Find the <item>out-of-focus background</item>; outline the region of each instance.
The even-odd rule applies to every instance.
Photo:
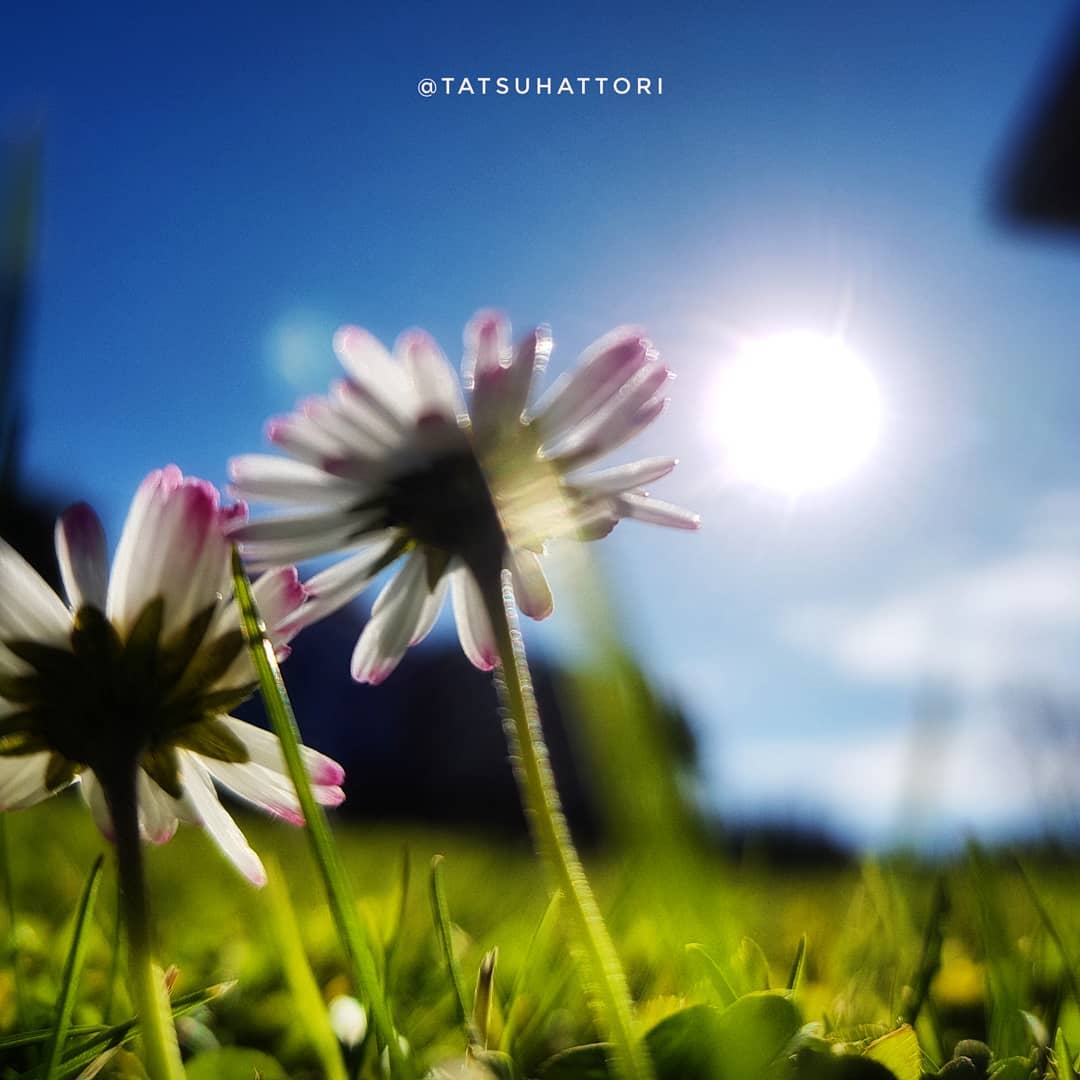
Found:
[[[989,840],[1076,832],[1080,779],[1080,259],[1064,209],[1037,182],[1060,166],[1044,136],[1078,22],[1073,4],[1037,5],[631,5],[513,10],[491,4],[185,12],[22,5],[0,27],[0,133],[6,138],[4,362],[8,446],[2,533],[46,567],[52,514],[78,497],[98,506],[114,542],[140,477],[168,461],[224,485],[229,455],[265,448],[262,423],[336,376],[330,336],[341,322],[363,324],[388,342],[409,325],[425,325],[456,360],[464,322],[477,307],[503,308],[520,331],[542,320],[554,327],[553,377],[614,324],[643,323],[677,374],[670,407],[632,452],[678,454],[681,465],[656,493],[702,513],[703,531],[686,535],[627,522],[582,562],[555,552],[556,614],[527,631],[562,786],[579,836],[648,826],[669,811],[712,833],[798,833],[845,845],[952,850],[972,831]],[[448,621],[378,690],[352,687],[346,665],[364,604],[302,637],[286,672],[308,740],[346,761],[356,812],[515,829],[521,822],[488,680],[467,667]]]

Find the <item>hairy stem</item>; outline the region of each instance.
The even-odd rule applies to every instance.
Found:
[[[100,776],[113,821],[121,903],[127,932],[129,985],[130,994],[139,1019],[146,1069],[151,1080],[182,1080],[184,1073],[162,973],[153,960],[151,929],[138,820],[136,787],[137,765],[132,761],[120,764],[106,776]]]
[[[648,1080],[654,1075],[646,1051],[634,1034],[632,1004],[622,967],[569,833],[549,761],[516,614],[512,587],[494,574],[476,574],[497,642],[501,666],[496,681],[507,720],[506,728],[520,793],[535,845],[567,902],[585,972],[587,995],[599,1026],[611,1045],[612,1066],[621,1080]]]

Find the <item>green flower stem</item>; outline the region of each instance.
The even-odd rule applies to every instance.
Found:
[[[477,576],[497,642],[501,665],[496,681],[508,720],[507,732],[519,787],[535,845],[565,898],[585,967],[587,994],[599,1025],[611,1045],[612,1066],[621,1080],[651,1080],[653,1073],[647,1053],[633,1031],[633,1006],[619,959],[570,836],[550,765],[518,623],[512,588],[499,577],[481,572]]]
[[[338,935],[347,954],[356,988],[370,1003],[372,1019],[380,1041],[387,1050],[392,1076],[398,1080],[413,1080],[415,1074],[409,1059],[401,1048],[388,1003],[378,976],[374,954],[352,899],[345,872],[324,811],[316,801],[300,750],[300,735],[273,648],[257,610],[248,580],[239,557],[234,548],[233,573],[243,628],[258,676],[263,699],[273,729],[279,740],[288,771],[300,802],[315,860],[321,874]]]
[[[121,762],[106,775],[99,775],[111,813],[115,838],[120,894],[128,940],[129,990],[139,1019],[146,1067],[150,1080],[181,1080],[185,1076],[161,969],[153,961],[150,921],[143,863],[142,845],[139,832],[136,788],[137,766],[133,760]]]

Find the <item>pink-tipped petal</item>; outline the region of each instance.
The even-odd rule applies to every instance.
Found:
[[[551,591],[538,556],[532,551],[525,549],[519,549],[512,552],[509,557],[509,565],[513,581],[515,598],[521,611],[527,616],[536,620],[546,619],[553,611],[553,600]]]
[[[354,326],[342,326],[334,336],[334,350],[343,366],[355,382],[380,402],[382,407],[401,420],[405,419],[415,410],[415,395],[405,372],[375,337],[365,330]]]
[[[55,531],[55,544],[63,584],[71,609],[76,610],[89,604],[101,611],[105,611],[108,582],[108,560],[104,531],[96,514],[87,503],[77,503],[62,514],[58,520]]]
[[[372,615],[359,638],[351,660],[351,674],[356,681],[377,684],[385,680],[402,659],[420,623],[429,594],[427,583],[427,557],[421,549],[409,555],[402,569],[382,591],[372,607]]]
[[[548,441],[560,438],[570,429],[605,405],[644,366],[655,358],[655,352],[640,328],[620,327],[605,335],[586,350],[575,369],[560,378],[538,404],[533,419]]]
[[[476,313],[466,326],[464,334],[464,349],[462,373],[466,386],[471,387],[476,379],[500,368],[509,367],[511,356],[509,349],[510,327],[503,313],[493,310],[483,310]]]
[[[95,775],[88,770],[81,773],[79,785],[80,792],[87,805],[93,819],[99,830],[106,839],[113,843],[115,836],[111,817],[103,790]]]
[[[403,546],[396,535],[379,534],[371,539],[381,541],[333,565],[313,576],[306,584],[307,602],[279,624],[279,632],[289,637],[338,610],[360,594],[374,578],[393,558],[394,549]]]
[[[701,520],[699,515],[667,502],[642,494],[630,492],[619,496],[618,505],[621,516],[663,526],[687,530],[695,530],[700,528]]]
[[[288,772],[278,739],[273,733],[229,716],[217,717],[244,746],[251,762],[286,778]],[[336,761],[309,747],[303,746],[300,751],[305,765],[314,783],[335,786],[343,782],[345,774],[343,769]]]
[[[480,590],[468,568],[459,560],[451,572],[451,589],[453,610],[459,639],[466,656],[476,668],[486,671],[492,670],[498,662],[498,655],[496,641]]]
[[[175,834],[178,824],[178,817],[174,800],[154,783],[145,772],[140,770],[137,779],[138,809],[140,832],[144,840],[152,844],[159,846],[169,841]]]
[[[208,772],[198,761],[194,754],[181,752],[181,776],[185,798],[196,816],[223,853],[251,883],[259,887],[266,883],[266,874],[262,862],[251,848],[243,834],[232,818],[221,805]]]
[[[261,454],[250,454],[233,458],[230,463],[231,492],[253,501],[276,503],[327,503],[347,502],[356,499],[356,489],[354,485],[330,475],[316,466],[287,458]]]
[[[576,490],[586,496],[615,495],[631,491],[662,478],[670,473],[676,467],[677,459],[669,457],[654,457],[599,471],[571,481]]]
[[[421,330],[410,330],[401,335],[395,347],[395,354],[400,356],[408,373],[417,398],[419,415],[427,412],[436,413],[451,421],[466,413],[465,405],[457,378],[441,350],[431,337]]]

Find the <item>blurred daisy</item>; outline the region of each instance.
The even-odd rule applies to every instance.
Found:
[[[167,842],[181,820],[204,826],[227,857],[255,884],[266,880],[262,864],[217,798],[214,781],[272,814],[300,824],[303,818],[276,737],[227,714],[254,691],[256,683],[233,598],[227,526],[246,517],[244,506],[221,507],[216,489],[171,467],[149,474],[134,497],[110,573],[102,527],[93,511],[83,503],[68,510],[56,524],[56,545],[67,605],[9,545],[0,543],[0,809],[31,806],[77,781],[101,831],[111,836],[111,817],[102,778],[135,761],[140,832],[151,843]],[[253,590],[279,656],[285,656],[290,632],[281,628],[300,607],[306,594],[290,566],[260,576]],[[304,750],[318,801],[332,806],[343,801],[341,766],[312,750]]]
[[[537,328],[511,349],[509,324],[498,314],[482,311],[466,327],[463,373],[471,397],[467,407],[457,378],[437,344],[421,330],[404,333],[391,354],[369,333],[351,326],[338,331],[333,346],[349,377],[334,385],[329,396],[307,399],[294,414],[270,421],[267,437],[290,456],[246,455],[231,461],[232,488],[242,498],[296,506],[301,511],[238,525],[232,533],[252,566],[265,568],[346,550],[350,555],[308,581],[309,603],[286,624],[295,629],[342,607],[399,557],[403,564],[378,596],[352,656],[351,671],[357,681],[379,683],[397,666],[408,647],[428,635],[449,591],[460,641],[471,662],[485,671],[496,664],[496,645],[477,579],[508,569],[520,611],[538,620],[552,612],[552,596],[539,557],[550,539],[597,539],[626,517],[678,528],[697,528],[698,516],[651,497],[644,488],[673,470],[675,458],[655,457],[591,473],[581,471],[639,434],[663,410],[669,371],[640,330],[620,327],[589,347],[575,368],[530,407],[531,390],[550,354],[548,331]]]

